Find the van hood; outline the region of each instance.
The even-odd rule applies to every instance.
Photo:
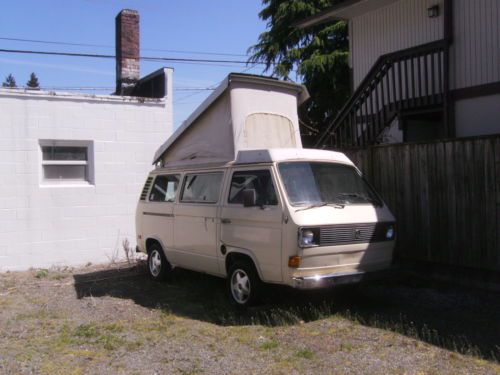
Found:
[[[364,205],[327,206],[304,209],[304,207],[290,207],[290,216],[294,223],[299,226],[313,226],[357,223],[390,222],[395,221],[394,217],[387,207],[388,206],[378,207],[368,204]]]

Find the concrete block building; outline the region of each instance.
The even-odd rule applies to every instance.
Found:
[[[123,241],[127,238],[131,247],[135,247],[135,206],[156,150],[172,131],[172,68],[161,69],[143,78],[139,78],[139,14],[134,11],[124,10],[116,18],[117,42],[117,90],[113,95],[90,95],[17,89],[0,89],[0,271],[103,262],[123,257]]]

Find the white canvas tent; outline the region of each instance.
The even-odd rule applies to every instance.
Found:
[[[278,148],[302,148],[298,120],[297,107],[308,99],[309,95],[306,88],[301,85],[265,77],[231,73],[221,84],[192,114],[156,152],[153,163],[164,166],[227,162],[235,160],[239,150]]]

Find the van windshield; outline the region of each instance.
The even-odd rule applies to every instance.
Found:
[[[367,204],[382,205],[381,201],[373,190],[365,181],[361,176],[356,169],[351,166],[336,163],[320,162],[284,162],[277,165],[290,202],[294,206],[318,206],[331,204],[340,206],[356,204]]]

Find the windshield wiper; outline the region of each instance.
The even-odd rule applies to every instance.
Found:
[[[372,203],[376,205],[381,205],[381,203],[377,200],[371,198],[365,195],[356,193],[340,193],[336,195],[340,197],[351,198],[358,198],[367,201],[367,202]]]
[[[322,207],[327,206],[334,206],[332,207],[343,209],[345,206],[346,205],[335,203],[322,202],[320,203],[312,204],[308,206],[297,209],[295,212],[306,210],[314,208]]]

